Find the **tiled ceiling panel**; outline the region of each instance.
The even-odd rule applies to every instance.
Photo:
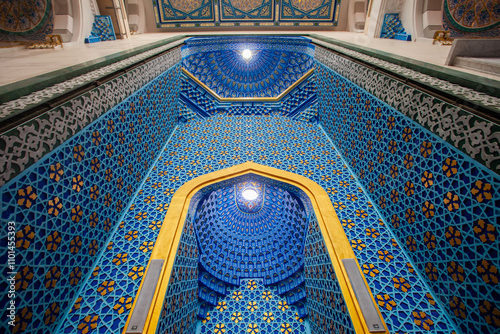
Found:
[[[341,1],[330,0],[210,0],[152,0],[155,11],[155,17],[158,28],[193,27],[257,26],[336,26],[338,19],[338,8]]]

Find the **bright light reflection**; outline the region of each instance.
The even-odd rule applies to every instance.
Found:
[[[248,49],[246,49],[242,51],[242,57],[247,60],[251,58],[252,56],[252,52]]]
[[[251,189],[247,189],[242,192],[242,196],[247,200],[254,200],[258,197],[258,193],[255,190]]]

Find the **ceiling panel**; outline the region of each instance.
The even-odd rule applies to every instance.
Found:
[[[152,0],[155,11],[155,17],[158,28],[195,27],[220,27],[243,26],[247,27],[258,26],[336,26],[338,20],[337,13],[341,2],[337,0],[218,0]]]

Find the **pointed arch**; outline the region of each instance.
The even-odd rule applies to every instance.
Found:
[[[152,260],[164,260],[160,276],[148,314],[143,333],[154,334],[162,311],[164,297],[167,290],[170,276],[174,263],[177,249],[182,235],[183,226],[189,211],[191,200],[197,192],[210,185],[251,173],[292,185],[302,190],[308,197],[311,203],[319,225],[350,316],[356,333],[369,333],[358,302],[342,262],[343,259],[356,259],[355,255],[327,193],[320,185],[309,179],[300,175],[252,162],[245,163],[200,176],[187,182],[179,188],[173,196],[151,255],[146,273]],[[124,334],[137,303],[137,299],[144,283],[144,278],[140,286],[123,332]],[[381,333],[389,333],[385,324]],[[369,288],[368,289],[375,305],[377,305]],[[377,307],[380,318],[383,319],[381,314]],[[363,276],[366,286],[368,287],[366,280]]]

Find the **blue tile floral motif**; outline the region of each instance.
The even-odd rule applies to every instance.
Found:
[[[113,309],[123,296],[135,297],[154,242],[173,194],[184,183],[203,174],[250,161],[304,175],[322,186],[328,193],[391,333],[452,333],[455,328],[411,265],[409,259],[399,245],[388,226],[383,222],[340,156],[320,128],[313,124],[298,122],[286,117],[260,116],[215,116],[204,120],[196,120],[180,125],[156,161],[136,197],[110,240],[111,246],[105,248],[93,274],[80,291],[70,314],[61,324],[61,329],[68,333],[83,331],[94,332],[113,331],[124,326],[129,310],[119,314]],[[103,296],[95,289],[107,282],[117,282],[113,293]]]
[[[140,247],[149,249],[152,244],[138,245],[136,252],[122,253],[114,259],[108,259],[95,268],[95,263],[104,249],[114,249],[129,243],[128,238],[107,243],[107,239],[119,224],[118,218],[123,214],[154,160],[166,142],[177,121],[175,113],[178,97],[179,65],[175,65],[95,121],[0,189],[2,205],[1,218],[3,227],[11,221],[16,222],[16,309],[15,326],[10,329],[5,321],[1,325],[4,331],[31,333],[50,333],[55,332],[59,322],[73,304],[78,308],[79,300],[74,301],[87,276],[99,279],[101,270],[110,270],[127,261],[127,256],[145,256]],[[84,307],[86,325],[79,324],[71,330],[81,331],[83,327],[92,329],[98,317],[107,312],[121,314],[130,309],[133,298],[122,278],[114,280],[91,281],[93,291],[99,296],[90,309]],[[2,252],[0,257],[7,264],[7,229],[1,229]],[[6,280],[1,280],[1,304],[4,311],[8,302]],[[133,240],[144,232],[137,232],[126,237]],[[119,296],[112,305],[108,305],[111,296]],[[3,267],[2,277],[7,277],[7,268]],[[6,313],[2,310],[2,317],[6,318]]]
[[[455,148],[325,66],[317,62],[318,100],[320,112],[320,122],[370,198],[383,219],[379,223],[388,225],[387,231],[395,235],[396,243],[402,246],[415,265],[415,269],[426,281],[437,300],[430,299],[428,303],[440,303],[463,333],[496,333],[500,326],[500,288],[498,282],[499,255],[498,224],[500,213],[500,179],[496,174],[469,158]],[[413,284],[405,277],[403,282],[397,275],[388,282],[398,291],[409,291]],[[398,297],[379,295],[379,302],[391,307],[392,300],[398,303]],[[411,315],[426,329],[435,326],[425,322],[418,312]],[[365,247],[364,243],[360,241],[352,247]],[[389,254],[382,251],[381,258],[386,259]],[[373,271],[367,266],[366,271],[372,276]],[[367,229],[367,234],[373,235],[374,231]]]
[[[210,0],[189,1],[179,0],[153,0],[153,6],[155,13],[156,22],[158,28],[163,27],[178,27],[183,23],[187,23],[191,26],[200,26],[200,23],[209,22],[215,22],[214,7],[214,1]]]

